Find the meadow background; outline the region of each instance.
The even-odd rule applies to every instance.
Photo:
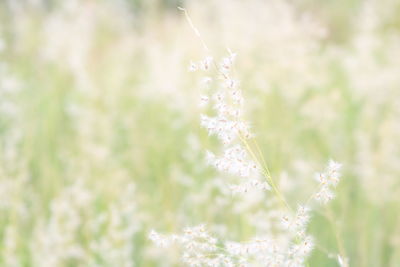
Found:
[[[227,196],[216,172],[205,163],[205,151],[218,146],[199,125],[198,77],[188,72],[189,62],[207,55],[177,6],[185,6],[216,58],[226,55],[227,47],[238,54],[235,71],[244,93],[246,114],[271,170],[288,200],[292,202],[307,198],[315,185],[313,175],[331,158],[343,163],[343,178],[336,191],[337,197],[329,206],[334,215],[334,224],[351,266],[394,267],[400,265],[400,0],[342,0],[330,1],[308,0],[285,1],[271,0],[189,0],[185,1],[137,0],[1,0],[0,8],[0,266],[11,267],[29,266],[46,267],[69,266],[181,266],[179,249],[158,249],[148,239],[148,231],[177,232],[186,226],[206,223],[216,234],[238,240],[245,240],[269,223],[262,213],[270,204],[253,208],[251,197],[244,199]],[[317,239],[318,247],[308,260],[309,266],[337,266],[338,244],[324,213],[314,212],[309,230]]]

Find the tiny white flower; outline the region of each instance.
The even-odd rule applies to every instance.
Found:
[[[226,80],[225,78],[224,86],[228,88],[233,89],[237,87],[238,86],[238,82],[237,81],[233,79],[227,78]]]
[[[190,72],[194,72],[198,70],[198,67],[196,63],[192,62],[190,62],[190,64],[188,68],[189,73]]]
[[[209,70],[213,61],[213,58],[210,56],[207,57],[203,60],[200,62],[200,68],[205,71]]]

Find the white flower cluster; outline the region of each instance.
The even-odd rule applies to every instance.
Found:
[[[286,214],[282,216],[282,218],[281,222],[284,229],[287,229],[295,233],[300,236],[304,236],[306,228],[308,223],[310,219],[310,208],[306,206],[299,206],[294,216],[291,216]]]
[[[242,261],[244,266],[268,266],[291,267],[299,267],[304,266],[304,261],[313,249],[314,245],[312,237],[307,236],[302,240],[295,244],[289,247],[283,242],[279,243],[277,240],[266,238],[268,239],[256,239],[250,242],[244,243],[230,243],[227,245],[227,249],[232,255],[241,256]]]
[[[215,136],[222,143],[223,151],[220,156],[207,150],[206,162],[220,172],[240,179],[240,182],[229,187],[232,192],[242,194],[243,199],[247,196],[253,197],[251,203],[246,207],[266,206],[262,198],[254,197],[258,194],[243,194],[255,189],[260,193],[264,190],[270,190],[272,187],[275,194],[271,198],[272,202],[275,196],[280,204],[271,207],[269,220],[264,221],[264,231],[256,231],[257,235],[248,241],[244,242],[220,241],[208,234],[203,225],[187,229],[180,235],[162,235],[152,230],[149,237],[157,246],[168,247],[175,243],[180,245],[183,249],[183,261],[190,266],[256,266],[303,267],[314,246],[313,238],[307,234],[307,227],[311,216],[308,203],[293,210],[287,202],[270,175],[267,167],[262,164],[263,160],[262,155],[253,152],[252,145],[248,141],[252,136],[248,123],[242,119],[244,99],[241,92],[238,88],[239,82],[231,77],[232,67],[237,55],[229,51],[229,55],[217,63],[209,56],[199,62],[191,62],[189,68],[191,72],[201,70],[209,72],[215,68],[218,83],[215,82],[211,75],[202,78],[203,89],[200,98],[200,106],[208,108],[210,114],[201,114],[200,125],[207,130],[210,136]],[[325,203],[333,197],[332,188],[338,184],[340,164],[330,161],[325,172],[317,176],[320,183],[315,198]],[[261,179],[266,177],[268,182]],[[279,208],[284,207],[284,212]],[[198,36],[198,31],[194,29]],[[240,209],[245,209],[245,205]]]
[[[231,120],[227,117],[223,115],[215,117],[209,117],[205,115],[201,115],[201,126],[207,129],[210,135],[216,135],[222,142],[225,145],[231,144],[234,140],[241,136],[248,138],[251,136],[248,130],[248,126],[243,122]],[[218,103],[214,107],[218,108],[219,112],[224,112],[225,115],[231,115],[238,118],[241,112],[239,109],[234,109],[229,107],[224,103]],[[222,94],[218,93],[218,101],[223,101],[220,99],[223,99]],[[202,102],[204,99],[208,99],[207,95],[201,97]]]
[[[197,63],[193,62],[190,63],[188,70],[191,72],[197,71],[198,69],[206,71],[210,69],[212,64],[213,64],[213,58],[209,56]]]
[[[286,261],[283,266],[292,267],[297,267],[304,266],[304,262],[311,252],[313,250],[314,246],[313,238],[310,236],[306,236],[297,244],[292,245],[289,251],[288,256],[289,256],[286,260]]]
[[[307,227],[310,217],[310,208],[305,205],[299,207],[294,213],[290,208],[281,215],[280,227],[278,222],[278,233],[268,233],[266,237],[256,237],[252,240],[247,242],[221,242],[221,247],[217,246],[217,240],[209,235],[202,226],[186,229],[182,235],[163,236],[154,231],[150,232],[150,239],[159,246],[168,247],[175,243],[179,243],[184,249],[183,260],[190,266],[269,266],[298,267],[303,266],[314,246],[313,238],[307,234]],[[213,102],[212,109],[216,115],[212,116],[201,115],[201,126],[207,129],[208,133],[217,137],[223,143],[223,152],[221,156],[216,156],[213,152],[207,151],[207,162],[219,171],[242,179],[241,183],[229,186],[233,193],[246,193],[254,189],[263,190],[271,190],[269,183],[261,180],[262,166],[258,166],[257,158],[250,159],[250,155],[254,156],[246,140],[251,137],[248,124],[241,119],[243,100],[241,93],[237,88],[238,82],[230,78],[230,72],[236,55],[231,53],[228,57],[223,59],[220,64],[213,64],[223,82],[222,89],[218,89],[215,93],[210,93],[200,96],[201,106],[210,105],[210,98]],[[340,164],[330,160],[326,171],[318,176],[320,183],[319,190],[314,197],[325,203],[334,196],[330,188],[336,186],[339,180],[339,174]],[[198,63],[191,63],[189,70],[194,71],[200,69],[208,71],[213,62],[211,56]],[[203,82],[211,92],[211,77],[204,77]]]
[[[233,255],[255,255],[261,253],[265,254],[271,253],[274,251],[275,243],[269,238],[258,238],[254,240],[245,243],[233,242],[229,242],[226,244],[226,248],[229,253]]]
[[[218,241],[206,231],[204,225],[184,229],[183,235],[162,235],[154,231],[150,232],[149,237],[154,243],[160,247],[168,247],[174,244],[179,244],[184,250],[182,260],[190,266],[207,266],[218,267],[241,266],[267,266],[294,267],[303,266],[304,261],[312,250],[314,245],[313,240],[310,236],[305,236],[297,239],[296,243],[290,245],[285,238],[277,239],[270,237],[257,237],[250,241],[246,242],[233,242],[229,241],[218,247]]]
[[[328,203],[331,200],[335,197],[334,192],[333,194],[332,188],[336,187],[339,181],[341,175],[340,171],[341,167],[341,164],[336,162],[332,160],[330,160],[326,169],[324,173],[317,173],[316,175],[316,179],[320,184],[319,190],[315,195],[315,199],[324,204]]]
[[[150,232],[149,237],[158,247],[169,247],[174,244],[178,244],[184,249],[182,260],[190,266],[268,266],[291,267],[301,267],[313,249],[314,245],[313,238],[306,234],[306,228],[310,217],[308,208],[300,205],[295,215],[290,218],[285,216],[285,228],[281,233],[272,235],[255,237],[251,240],[246,242],[219,241],[208,233],[203,225],[185,229],[181,235],[163,235],[153,231]]]
[[[219,157],[215,156],[212,152],[207,152],[207,162],[221,172],[237,176],[246,179],[246,180],[230,187],[234,193],[245,193],[253,189],[264,190],[270,189],[268,183],[260,180],[260,170],[256,163],[250,159],[248,153],[241,143],[252,136],[249,129],[249,124],[241,119],[243,102],[244,102],[241,91],[237,88],[238,81],[230,77],[231,70],[237,54],[230,52],[229,56],[223,58],[219,64],[215,64],[212,57],[207,57],[199,63],[191,63],[188,70],[194,71],[198,69],[209,71],[211,65],[214,65],[222,84],[217,91],[211,92],[210,86],[213,80],[208,76],[203,78],[204,83],[208,89],[206,93],[200,97],[201,107],[210,104],[210,98],[213,102],[212,106],[215,116],[201,115],[201,126],[207,129],[209,135],[215,135],[222,142],[224,149],[223,155]]]
[[[206,230],[204,225],[200,225],[198,226],[186,228],[181,235],[162,235],[154,231],[150,231],[149,238],[157,245],[163,247],[167,247],[175,243],[183,247],[184,251],[185,251],[182,256],[182,260],[189,266],[200,266],[221,267],[237,266],[230,257],[221,252],[219,247],[217,245],[217,239],[211,236]]]
[[[212,152],[207,152],[207,161],[218,170],[222,172],[226,172],[230,174],[237,175],[241,177],[245,177],[256,176],[258,171],[257,165],[252,161],[247,159],[247,152],[239,145],[235,145],[228,148],[224,151],[224,155],[218,159]]]
[[[135,196],[133,184],[128,184],[123,192],[102,212],[98,213],[93,212],[96,205],[95,192],[80,182],[76,182],[63,190],[53,201],[50,208],[50,219],[38,222],[34,230],[34,235],[30,245],[32,249],[34,266],[64,266],[69,262],[74,262],[82,266],[111,266],[115,264],[122,267],[134,267],[132,256],[134,250],[133,241],[134,236],[138,230],[138,225],[135,221],[136,209],[133,200]],[[87,244],[81,244],[77,241],[83,233],[87,240]]]
[[[230,186],[230,190],[235,194],[241,194],[249,192],[249,191],[254,189],[263,190],[270,190],[270,187],[268,183],[257,179],[251,179],[250,181],[246,181],[238,184],[234,184]]]
[[[314,246],[313,238],[307,234],[307,228],[310,217],[310,209],[307,205],[299,206],[296,211],[292,211],[285,201],[280,199],[288,208],[276,223],[278,232],[267,232],[266,237],[255,237],[247,242],[219,242],[208,234],[203,226],[187,228],[182,235],[173,235],[165,236],[152,231],[149,237],[156,245],[163,247],[168,247],[175,243],[179,244],[184,248],[183,261],[190,266],[263,266],[302,267]],[[243,100],[241,91],[237,89],[238,82],[230,77],[230,72],[236,55],[231,53],[228,57],[224,58],[220,64],[214,64],[212,58],[208,57],[199,63],[191,63],[189,70],[194,71],[201,69],[205,71],[210,71],[210,65],[214,65],[219,76],[222,81],[222,86],[213,93],[211,91],[212,78],[208,77],[203,78],[203,83],[208,89],[208,93],[200,97],[201,106],[210,105],[214,113],[214,116],[201,115],[201,126],[207,129],[208,133],[217,137],[223,145],[223,153],[219,157],[207,150],[206,161],[220,172],[241,178],[240,182],[229,187],[233,193],[246,193],[254,189],[263,190],[271,190],[270,184],[261,180],[263,172],[262,166],[257,166],[259,162],[246,141],[252,136],[249,130],[249,124],[241,119]],[[324,204],[334,197],[331,188],[336,186],[339,181],[340,164],[330,161],[325,172],[317,176],[320,183],[319,190],[314,196]]]

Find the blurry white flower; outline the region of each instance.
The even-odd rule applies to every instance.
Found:
[[[213,61],[213,58],[210,56],[209,56],[204,59],[205,60],[200,61],[199,66],[200,64],[200,69],[205,71],[209,70]]]
[[[207,87],[211,84],[212,80],[212,78],[210,77],[204,77],[203,79],[202,77],[201,84],[202,86]]]
[[[341,164],[336,162],[332,160],[330,160],[326,169],[324,173],[320,173],[316,174],[316,180],[320,183],[318,192],[314,195],[315,199],[323,204],[327,203],[335,197],[335,196],[332,190],[332,187],[336,187],[339,182],[341,174],[340,172],[341,166]]]
[[[190,72],[194,72],[198,70],[198,67],[196,63],[192,62],[191,62],[188,68],[189,73]]]

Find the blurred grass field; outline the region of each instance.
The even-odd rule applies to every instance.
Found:
[[[188,63],[205,56],[200,43],[176,6],[185,6],[217,58],[225,55],[227,46],[238,54],[235,72],[240,79],[246,101],[246,114],[271,171],[290,202],[305,200],[314,189],[313,175],[331,158],[344,164],[343,178],[336,191],[337,197],[329,206],[335,217],[335,225],[351,266],[390,267],[400,266],[400,22],[400,0],[343,1],[238,1],[138,1],[119,0],[23,1],[5,0],[0,2],[0,211],[0,266],[181,266],[178,250],[159,250],[147,238],[150,228],[173,233],[188,225],[206,223],[219,235],[243,241],[262,229],[263,219],[258,210],[268,209],[268,205],[247,208],[251,200],[224,197],[214,178],[219,175],[205,163],[205,151],[218,145],[199,125],[198,77],[187,72]],[[308,260],[309,266],[337,266],[338,244],[324,213],[315,212],[309,231],[318,238],[318,247]]]

